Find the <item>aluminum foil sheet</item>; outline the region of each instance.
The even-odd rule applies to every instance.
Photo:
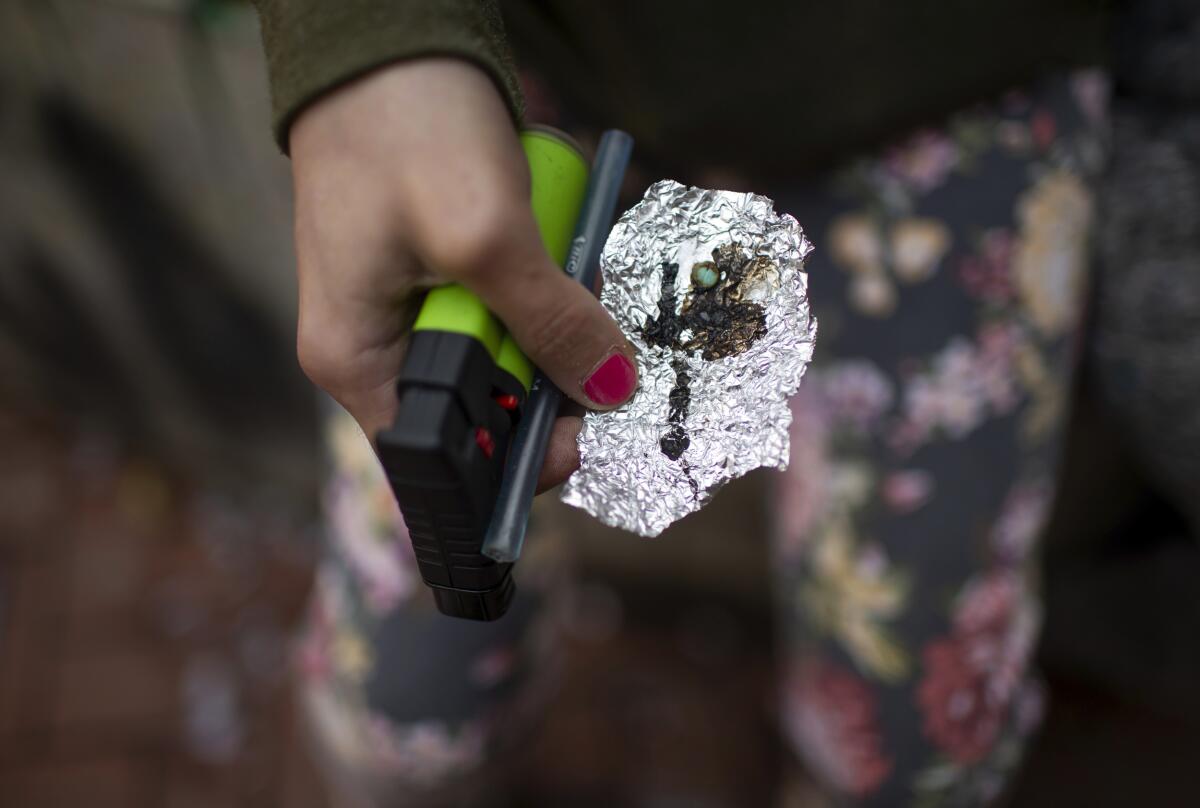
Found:
[[[647,536],[655,536],[673,522],[703,507],[723,484],[759,466],[786,468],[789,454],[789,396],[796,392],[812,355],[818,326],[809,309],[803,260],[812,248],[795,218],[774,213],[772,200],[760,195],[700,189],[665,180],[650,186],[641,202],[621,216],[609,236],[601,257],[602,302],[637,349],[641,388],[629,402],[614,411],[587,413],[578,441],[582,464],[563,487],[562,501],[584,509],[604,523]]]

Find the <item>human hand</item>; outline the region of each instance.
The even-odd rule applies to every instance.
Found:
[[[370,439],[393,422],[397,404],[395,386],[420,289],[456,281],[474,292],[501,319],[530,359],[576,402],[594,409],[613,408],[631,397],[637,383],[632,348],[592,293],[566,276],[544,251],[529,203],[529,171],[508,111],[489,76],[467,62],[440,58],[399,63],[373,73],[331,93],[304,111],[290,129],[290,142],[295,190],[295,234],[299,287],[298,358],[306,374],[350,412]],[[581,420],[571,417],[557,419],[538,489],[561,483],[579,464],[575,441]]]

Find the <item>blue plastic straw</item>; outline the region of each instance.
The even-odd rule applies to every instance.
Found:
[[[518,425],[510,447],[499,494],[482,548],[483,553],[498,562],[511,563],[520,557],[537,480],[544,460],[549,438],[562,398],[562,392],[539,371],[535,375],[524,414]],[[608,130],[602,135],[593,164],[584,201],[565,269],[568,274],[590,290],[594,288],[594,282],[601,252],[613,219],[617,199],[632,150],[633,138],[620,130]]]

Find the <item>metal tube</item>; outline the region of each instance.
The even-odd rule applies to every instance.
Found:
[[[512,563],[520,557],[537,480],[543,463],[550,434],[561,402],[562,394],[539,370],[535,376],[525,410],[511,443],[499,493],[482,549],[482,553],[499,562]],[[600,139],[582,208],[564,271],[588,288],[592,289],[605,239],[612,222],[618,195],[632,150],[633,140],[629,135],[618,130],[607,130]]]

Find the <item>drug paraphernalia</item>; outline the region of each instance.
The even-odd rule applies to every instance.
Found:
[[[431,289],[418,315],[397,386],[399,403],[395,423],[377,436],[377,449],[410,535],[419,570],[440,611],[448,615],[480,620],[495,620],[508,610],[514,591],[509,564],[498,564],[481,553],[481,543],[495,502],[509,438],[522,413],[534,370],[497,318],[469,290],[454,284]],[[531,201],[544,246],[560,266],[565,260],[586,185],[587,165],[579,151],[566,137],[535,129],[522,133],[521,139],[531,172]]]
[[[662,180],[649,188],[641,201],[620,217],[601,253],[602,302],[637,349],[640,389],[629,402],[610,412],[587,412],[579,439],[581,466],[567,482],[561,498],[610,525],[651,537],[705,504],[723,484],[759,466],[786,468],[789,451],[789,397],[797,391],[813,351],[818,326],[809,309],[803,260],[812,248],[794,217],[776,214],[771,200],[760,195],[700,189]]]
[[[499,562],[516,562],[520,556],[537,480],[544,461],[548,441],[563,395],[545,375],[536,371],[525,412],[515,431],[494,510],[482,547],[482,553]],[[618,194],[632,150],[632,137],[618,130],[607,130],[600,139],[575,233],[564,270],[587,289],[593,288],[600,255],[613,218]]]
[[[516,560],[528,513],[528,502],[545,447],[544,431],[552,425],[554,412],[545,392],[530,394],[536,371],[483,302],[459,285],[445,285],[430,291],[419,313],[397,385],[399,404],[395,423],[377,436],[377,450],[409,531],[419,570],[440,611],[451,616],[485,621],[498,619],[507,611],[515,591],[509,563],[499,563],[481,549],[500,494],[506,530],[501,533],[502,561]],[[628,136],[606,136],[608,151],[597,154],[597,166],[607,166],[602,180],[588,185],[588,168],[579,148],[564,134],[544,128],[523,131],[521,139],[531,173],[531,205],[546,250],[562,266],[579,242],[577,224],[590,226],[591,240],[599,243],[608,227],[630,147]],[[510,469],[518,479],[502,487],[510,441],[528,409],[538,423],[523,430],[521,449]],[[596,203],[584,204],[586,187],[588,200],[608,193],[607,213],[586,214]],[[600,159],[617,147],[625,153],[621,160]]]

